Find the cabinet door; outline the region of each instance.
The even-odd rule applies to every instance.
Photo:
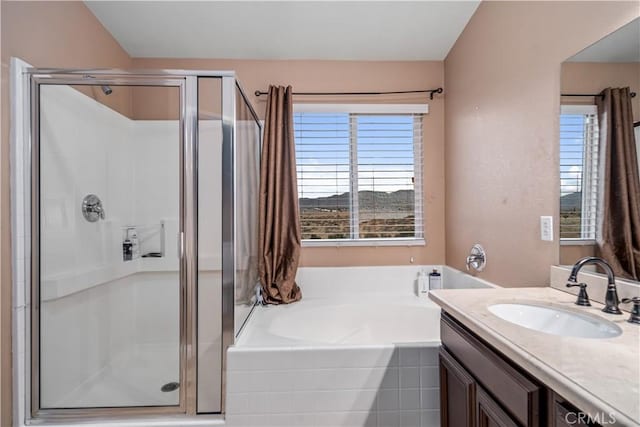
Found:
[[[475,396],[475,382],[473,378],[445,349],[441,347],[439,356],[440,378],[441,418],[441,427],[474,427]]]
[[[476,386],[476,401],[477,427],[518,427],[518,424],[512,420],[510,416],[480,387]]]

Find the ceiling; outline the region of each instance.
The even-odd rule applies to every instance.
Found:
[[[624,26],[570,58],[568,61],[573,62],[640,62],[640,17],[630,23]]]
[[[475,11],[480,1],[235,1],[84,1],[98,19],[132,57],[264,59],[402,60],[443,60]]]

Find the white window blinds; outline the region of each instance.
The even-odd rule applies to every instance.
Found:
[[[294,118],[294,129],[296,145],[296,162],[302,234],[302,239],[342,239],[350,237],[350,218],[352,209],[350,195],[350,122],[349,115],[345,113],[295,113]]]
[[[368,113],[296,112],[294,117],[300,210],[303,239],[408,239],[423,238],[422,199],[422,114],[406,113]]]
[[[596,106],[590,105],[566,105],[561,107],[560,128],[560,190],[561,194],[560,203],[560,238],[564,240],[592,240],[596,239],[598,198],[598,122]]]

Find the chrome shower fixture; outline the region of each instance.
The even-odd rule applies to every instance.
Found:
[[[466,260],[466,269],[469,270],[472,268],[480,273],[485,268],[487,260],[486,253],[483,247],[479,244],[475,244],[471,249],[470,254]]]
[[[105,95],[109,95],[113,92],[112,88],[108,85],[101,85],[101,89]],[[84,80],[85,79],[95,79],[95,76],[89,75],[90,74],[87,74],[83,75]]]
[[[85,219],[89,222],[96,222],[100,219],[105,219],[105,212],[101,201],[99,197],[94,194],[90,194],[85,196],[82,203],[82,212]]]

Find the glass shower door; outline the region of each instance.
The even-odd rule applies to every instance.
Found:
[[[38,139],[34,145],[35,183],[35,226],[39,236],[33,242],[39,258],[34,268],[35,297],[39,307],[32,324],[38,331],[34,334],[35,380],[39,382],[38,408],[42,409],[171,406],[183,406],[183,323],[182,252],[178,242],[182,227],[182,155],[181,90],[179,79],[165,85],[93,85],[41,84],[37,85]]]

